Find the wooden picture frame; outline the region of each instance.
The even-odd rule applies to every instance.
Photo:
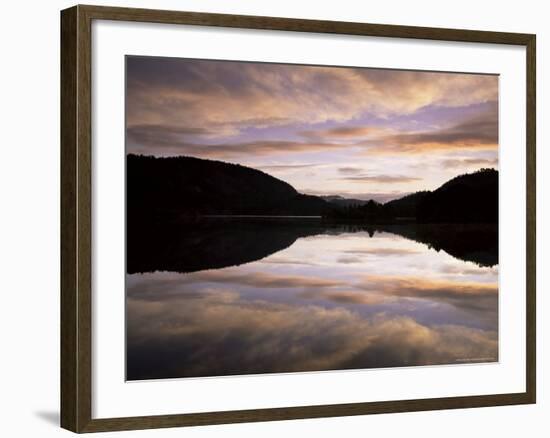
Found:
[[[76,432],[91,432],[311,418],[522,404],[536,403],[536,360],[535,219],[536,215],[535,196],[535,140],[536,82],[535,73],[536,35],[526,34],[310,20],[283,18],[88,6],[76,6],[61,12],[61,427]],[[92,241],[92,158],[91,153],[92,113],[91,73],[92,69],[91,28],[92,20],[108,20],[302,32],[497,44],[525,46],[526,50],[526,121],[527,169],[526,218],[527,222],[526,251],[526,391],[518,393],[324,405],[120,418],[92,419],[92,259],[91,255]]]

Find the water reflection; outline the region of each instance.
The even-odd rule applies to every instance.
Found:
[[[213,218],[194,222],[185,221],[169,223],[165,221],[159,223],[131,221],[128,225],[127,273],[162,271],[188,272],[239,265],[260,259],[289,247],[302,237],[324,235],[336,235],[362,232],[371,237],[377,233],[384,232],[418,242],[462,260],[473,262],[481,266],[492,266],[498,264],[498,232],[496,224],[461,224],[445,225],[435,224],[425,225],[421,224],[401,225],[392,224],[382,225],[355,225],[325,222],[319,219],[282,219],[278,218],[266,219],[220,219]],[[344,254],[344,260],[352,260],[353,253]],[[392,249],[378,248],[377,251],[387,251]]]
[[[186,272],[153,272],[127,274],[127,376],[129,380],[159,378],[325,370],[496,361],[498,357],[498,267],[478,260],[491,260],[493,255],[477,251],[477,262],[462,260],[448,253],[435,245],[422,243],[427,233],[445,235],[443,227],[433,231],[410,231],[416,238],[388,231],[331,229],[320,232],[303,232],[296,238],[298,226],[273,228],[274,237],[264,233],[255,235],[257,255],[276,241],[285,242],[282,251],[274,251],[247,263],[222,268],[237,251],[223,248],[224,238],[203,237],[201,255],[215,252],[208,245],[219,251],[219,258],[211,266],[219,269],[199,269],[199,261]],[[193,253],[178,259],[176,252],[162,259],[162,263],[192,259]],[[458,234],[456,229],[448,228],[448,235]],[[197,247],[197,241],[188,240],[190,247]],[[240,235],[247,234],[242,223]],[[259,230],[253,226],[250,236]]]

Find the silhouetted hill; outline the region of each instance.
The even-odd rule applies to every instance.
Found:
[[[482,169],[476,172],[455,177],[420,200],[417,211],[417,220],[424,222],[473,222],[496,223],[498,219],[498,171],[491,169]]]
[[[459,258],[487,266],[498,264],[498,171],[486,169],[454,178],[433,191],[418,192],[384,204],[372,200],[357,204],[335,206],[318,197],[298,193],[291,185],[257,170],[233,164],[187,157],[158,158],[129,155],[127,159],[127,269],[129,273],[162,270],[186,272],[236,265],[259,259],[287,247],[300,237],[318,234],[364,230],[372,235],[376,230],[391,232],[418,241]],[[209,215],[246,215],[301,216],[322,215],[323,219],[293,220],[276,218],[246,219],[212,219],[200,218]],[[436,224],[455,223],[449,226]]]
[[[417,209],[420,203],[431,192],[425,191],[416,192],[395,200],[390,201],[384,204],[385,210],[389,216],[396,218],[416,218],[418,213]]]
[[[321,215],[334,220],[370,223],[391,223],[405,221],[421,223],[498,223],[498,171],[491,169],[482,169],[476,172],[455,177],[433,191],[422,191],[382,204],[372,200],[365,201],[336,197],[324,198],[299,193],[289,184],[258,170],[235,164],[189,157],[158,158],[145,156],[127,155],[127,205],[129,226],[153,218],[161,221],[170,218],[212,215],[276,215],[312,216]]]
[[[498,225],[493,223],[459,224],[420,224],[382,224],[377,226],[380,231],[390,232],[426,245],[438,251],[442,250],[456,258],[475,263],[480,266],[493,266],[498,264]]]
[[[368,203],[361,206],[349,206],[345,208],[335,209],[330,212],[329,216],[339,220],[354,220],[387,223],[403,221],[408,221],[420,223],[498,223],[498,171],[491,169],[482,169],[476,172],[458,176],[450,180],[434,191],[425,191],[417,192],[384,204]]]
[[[258,170],[239,165],[217,161],[186,157],[157,158],[148,156],[127,155],[127,207],[131,218],[131,212],[141,215],[166,216],[227,215],[322,215],[328,207],[328,203],[318,197],[300,194],[289,184]]]

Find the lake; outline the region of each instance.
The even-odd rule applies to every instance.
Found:
[[[498,234],[495,225],[403,225],[365,226],[322,223],[321,219],[261,218],[215,218],[183,224],[157,225],[129,231],[127,289],[127,379],[131,380],[414,366],[493,362],[498,360]]]

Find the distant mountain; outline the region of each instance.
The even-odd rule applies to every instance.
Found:
[[[320,198],[299,193],[289,184],[258,170],[235,164],[183,156],[179,157],[159,158],[147,156],[127,155],[127,208],[129,212],[135,211],[139,215],[173,216],[216,215],[323,215],[330,205]]]
[[[333,205],[341,207],[354,206],[359,206],[367,204],[370,201],[352,198],[346,198],[342,196],[336,195],[326,195],[324,196],[318,196],[322,199],[328,202]]]

